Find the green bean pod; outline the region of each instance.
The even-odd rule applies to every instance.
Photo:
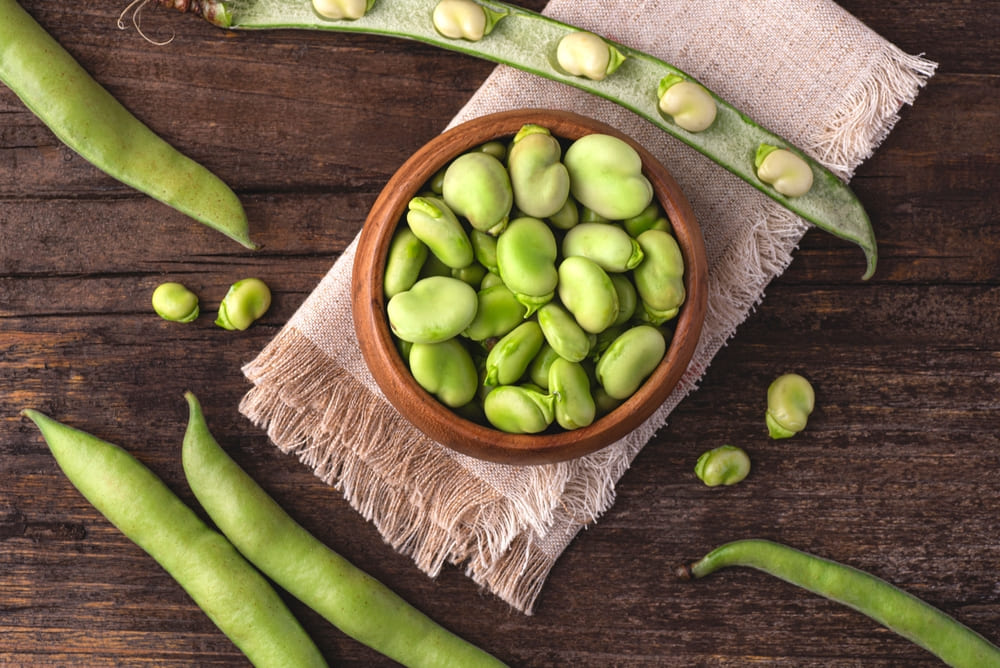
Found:
[[[357,21],[328,21],[315,14],[309,3],[298,0],[207,0],[183,5],[215,25],[234,30],[284,29],[291,28],[366,33],[414,40],[509,66],[586,91],[618,104],[701,153],[791,211],[825,231],[858,245],[866,255],[865,279],[873,275],[877,261],[877,244],[869,217],[850,187],[812,158],[805,157],[815,177],[811,191],[800,197],[786,197],[758,178],[753,155],[761,143],[790,149],[793,144],[758,124],[734,106],[709,91],[716,104],[716,116],[710,127],[700,131],[685,130],[659,108],[658,85],[670,74],[699,85],[693,77],[666,62],[631,47],[609,41],[627,63],[600,81],[568,73],[553,63],[552,55],[563,37],[580,31],[575,26],[499,0],[488,2],[494,10],[507,13],[490,34],[477,42],[445,38],[435,29],[425,0],[395,0],[377,3]],[[174,0],[156,0],[172,8]]]
[[[37,425],[62,471],[83,496],[117,528],[152,557],[177,581],[220,630],[224,632],[255,666],[327,666],[322,655],[266,579],[246,561],[226,538],[210,528],[150,470],[122,448],[59,422],[37,411],[29,409],[21,412]]]
[[[702,578],[721,568],[739,566],[754,568],[851,608],[869,617],[890,630],[928,650],[947,664],[956,668],[1000,668],[1000,649],[979,634],[938,609],[882,579],[858,569],[771,541],[756,539],[745,539],[723,544],[692,564],[681,566],[676,573],[685,580]]]
[[[96,167],[117,180],[164,203],[252,249],[258,248],[250,239],[246,214],[237,196],[223,181],[203,166],[178,151],[135,117],[104,88],[14,0],[0,0],[0,78],[43,123],[66,145]]]
[[[219,445],[209,430],[199,403],[193,394],[186,393],[189,409],[189,421],[183,442],[182,457],[184,471],[191,489],[211,519],[245,557],[276,583],[348,635],[404,665],[433,667],[504,666],[500,661],[440,626],[378,581],[356,567],[318,540],[286,513]],[[289,659],[284,665],[298,665]]]

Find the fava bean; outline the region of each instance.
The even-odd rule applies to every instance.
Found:
[[[408,204],[407,222],[410,229],[429,249],[435,256],[452,269],[460,269],[472,263],[474,258],[473,249],[465,229],[452,211],[443,200],[435,197],[413,197]]]
[[[625,58],[621,51],[595,34],[583,31],[567,33],[557,44],[556,59],[560,67],[571,75],[585,77],[592,80],[599,81],[611,74],[624,62]]]
[[[469,237],[475,259],[489,271],[494,273],[498,273],[498,268],[496,256],[496,248],[497,240],[494,236],[473,228],[469,233]]]
[[[616,339],[601,356],[596,367],[597,379],[610,396],[619,399],[628,399],[656,368],[665,354],[666,344],[663,335],[654,327],[647,325],[638,325],[627,330]]]
[[[456,269],[451,269],[451,276],[464,282],[474,288],[479,288],[483,279],[488,272],[487,269],[478,263],[474,262],[464,267]]]
[[[669,220],[663,213],[659,204],[655,200],[638,215],[621,221],[623,227],[629,235],[635,238],[645,231],[651,229],[657,229],[665,231],[669,233],[673,231]]]
[[[179,583],[195,602],[247,657],[256,666],[327,666],[323,657],[274,589],[260,573],[252,567],[222,535],[210,528],[148,468],[119,446],[63,424],[37,411],[29,409],[21,412],[36,424],[58,464],[69,480],[91,504],[128,538],[145,551]]]
[[[613,273],[609,275],[617,294],[619,307],[619,312],[617,317],[611,325],[616,326],[622,325],[629,321],[635,313],[638,303],[638,295],[633,283],[628,278],[621,274]]]
[[[568,197],[562,208],[555,213],[549,216],[548,220],[553,227],[563,230],[567,230],[578,224],[580,216],[578,204],[572,197]]]
[[[637,240],[645,255],[644,261],[633,270],[635,286],[641,302],[644,319],[657,326],[675,317],[687,296],[683,280],[684,266],[684,259],[676,239],[669,233],[658,230],[649,230],[640,234]]]
[[[497,158],[485,152],[469,152],[455,158],[446,169],[442,186],[442,196],[450,208],[457,214],[465,217],[474,228],[496,236],[505,229],[513,203],[513,193],[508,172]]]
[[[765,144],[760,146],[756,154],[755,161],[758,176],[763,183],[770,184],[777,192],[789,197],[800,197],[806,194],[811,188],[813,184],[813,173],[808,163],[800,156],[787,149],[780,149],[774,146]]]
[[[435,7],[432,14],[432,22],[436,30],[445,37],[452,39],[462,39],[473,42],[478,41],[491,32],[497,21],[506,16],[508,12],[499,12],[470,0],[440,0]]]
[[[508,287],[528,309],[529,315],[553,298],[558,282],[558,272],[555,264],[558,253],[557,243],[550,227],[539,219],[525,216],[517,218],[511,222],[497,240],[497,261],[500,276]]]
[[[583,256],[595,262],[608,272],[623,272],[633,269],[642,262],[644,254],[638,242],[629,235],[624,228],[603,223],[581,223],[569,230],[564,237],[562,244],[562,252],[564,256]]]
[[[508,160],[508,167],[514,194],[514,204],[524,215],[540,218],[552,217],[563,208],[569,195],[570,184],[568,171],[560,160],[562,151],[559,143],[546,128],[535,125],[525,125],[514,137]]]
[[[690,132],[700,132],[710,127],[716,118],[717,110],[713,97],[702,85],[687,80],[677,74],[672,74],[662,79],[658,87],[658,105],[660,110],[671,117],[678,126]]]
[[[200,406],[193,394],[187,393],[190,415],[182,450],[183,469],[190,488],[211,519],[244,556],[269,578],[343,632],[393,660],[410,667],[497,667],[505,665],[494,657],[443,628],[377,580],[355,566],[314,537],[283,510],[219,445],[209,430]],[[296,660],[294,653],[280,657],[280,666],[308,665]]]
[[[484,412],[489,422],[496,428],[509,433],[538,433],[547,429],[554,422],[554,397],[534,388],[511,385],[495,387],[486,397],[484,403]]]
[[[610,220],[620,220],[638,215],[649,205],[653,197],[653,186],[643,174],[641,159],[635,149],[623,140],[606,134],[594,133],[579,138],[570,145],[564,156],[563,161],[570,174],[572,195],[579,203]]]
[[[193,321],[199,316],[199,301],[197,296],[184,285],[176,282],[166,282],[159,285],[154,291],[151,298],[151,303],[154,310],[161,318],[168,321],[185,323]]]
[[[271,303],[271,290],[261,279],[249,278],[238,281],[232,285],[220,304],[218,315],[215,324],[227,330],[244,330],[266,313]]]
[[[561,356],[570,361],[579,362],[586,358],[592,347],[592,341],[587,332],[580,326],[572,315],[561,304],[550,302],[540,308],[537,313],[537,320],[546,341]]]
[[[554,361],[561,358],[548,342],[545,342],[530,364],[527,371],[530,381],[542,389],[547,391],[549,387],[549,369]]]
[[[694,469],[696,476],[708,486],[732,485],[744,480],[749,473],[751,465],[749,457],[743,449],[730,445],[724,445],[708,451],[699,456]]]
[[[407,227],[400,226],[395,233],[388,249],[383,279],[383,290],[386,299],[411,288],[418,278],[428,255],[428,247]]]
[[[494,287],[497,285],[504,285],[502,279],[499,274],[489,270],[480,283],[480,290],[485,290],[489,288]]]
[[[605,330],[617,319],[620,313],[617,290],[606,272],[595,262],[583,256],[571,256],[561,262],[558,269],[559,281],[557,290],[561,303],[573,315],[577,322],[585,331],[596,334]]]
[[[544,342],[544,336],[538,323],[534,320],[527,320],[502,337],[490,350],[485,362],[485,383],[492,386],[509,385],[515,383],[524,376],[530,364],[541,348]]]
[[[313,7],[317,14],[325,19],[338,20],[355,20],[364,16],[373,5],[376,0],[312,0]]]
[[[554,413],[556,422],[565,429],[576,429],[590,425],[596,417],[596,406],[590,391],[590,378],[580,363],[572,362],[557,356],[550,365],[547,386],[548,392],[554,396]]]
[[[492,338],[504,336],[524,321],[527,309],[505,285],[501,283],[483,288],[477,294],[477,310],[474,318],[462,334],[474,341],[484,341]]]
[[[424,263],[418,276],[418,280],[425,278],[437,276],[446,277],[452,277],[452,268],[447,265],[432,253],[428,252]]]
[[[686,564],[677,569],[678,576],[686,580],[702,578],[722,568],[737,566],[753,568],[858,611],[897,634],[924,648],[949,665],[958,668],[1000,668],[1000,649],[978,633],[920,599],[873,575],[849,566],[770,541],[757,539],[743,539],[722,545],[692,564]]]
[[[418,384],[444,404],[453,408],[469,403],[474,398],[478,388],[478,374],[470,354],[458,340],[453,338],[437,343],[413,343],[408,358],[410,371]]]
[[[767,393],[767,407],[765,418],[770,436],[774,439],[788,438],[803,430],[814,407],[815,401],[814,391],[809,381],[800,375],[794,373],[781,375],[770,384]]]
[[[397,294],[388,301],[386,308],[391,329],[399,338],[415,343],[436,343],[452,338],[467,328],[475,317],[477,309],[477,293],[472,287],[460,280],[449,277],[434,276],[417,281],[411,289]]]

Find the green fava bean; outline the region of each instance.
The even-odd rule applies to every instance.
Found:
[[[638,215],[621,221],[623,227],[628,234],[634,238],[638,237],[641,233],[651,229],[658,229],[667,232],[672,232],[672,227],[669,220],[663,213],[658,202],[654,201]]]
[[[569,196],[561,209],[547,218],[552,227],[563,230],[567,230],[577,225],[580,220],[580,213],[578,203],[571,197]]]
[[[466,218],[474,228],[496,236],[505,229],[513,204],[513,193],[508,172],[501,162],[491,154],[483,152],[469,152],[455,158],[446,169],[442,185],[442,195],[444,200],[455,213]]]
[[[440,0],[435,7],[432,16],[432,22],[436,30],[443,36],[450,39],[462,39],[473,42],[479,41],[491,32],[497,21],[507,15],[506,11],[499,12],[478,4],[472,0]]]
[[[383,280],[383,291],[386,299],[411,288],[418,278],[428,255],[428,247],[407,227],[400,227],[395,233],[388,249]]]
[[[635,313],[638,303],[638,296],[634,285],[627,277],[621,274],[608,274],[617,292],[619,307],[619,312],[617,317],[612,324],[614,326],[622,325],[629,321]]]
[[[496,428],[509,433],[539,433],[548,428],[554,420],[554,397],[533,388],[509,385],[494,388],[486,397],[484,404],[484,411],[489,422]]]
[[[561,359],[558,353],[546,342],[545,342],[528,367],[528,377],[530,381],[544,390],[548,390],[549,376],[549,370],[553,362],[557,359]]]
[[[407,222],[411,230],[430,250],[435,256],[452,269],[460,269],[472,263],[474,258],[472,245],[464,228],[452,211],[443,200],[433,197],[414,197],[408,204]]]
[[[152,295],[151,301],[154,311],[162,318],[167,321],[186,323],[195,320],[199,314],[199,301],[197,296],[185,286],[176,282],[167,282],[157,286]]]
[[[644,257],[644,253],[637,241],[630,236],[624,228],[603,223],[590,222],[577,225],[567,232],[562,243],[562,252],[565,257],[578,256],[585,257],[595,262],[608,272],[623,272],[633,269],[641,263]]]
[[[464,332],[465,336],[474,341],[482,341],[495,337],[503,336],[523,322],[527,309],[504,284],[500,283],[481,289],[477,294],[478,305],[476,315]]]
[[[491,349],[486,359],[485,372],[485,384],[494,386],[509,385],[518,381],[526,372],[531,362],[540,350],[544,342],[544,337],[538,322],[529,319],[501,338]]]
[[[363,17],[372,6],[375,0],[312,0],[313,9],[320,16],[326,19],[335,20],[355,20]]]
[[[498,269],[496,255],[496,247],[497,241],[496,237],[476,229],[472,229],[469,237],[472,247],[475,260],[485,267],[490,272],[497,273]]]
[[[770,437],[774,439],[788,438],[803,430],[806,426],[808,418],[814,408],[815,400],[814,391],[808,380],[797,374],[784,374],[772,382],[767,391],[767,408],[765,418]]]
[[[447,265],[432,253],[428,252],[424,263],[418,276],[418,280],[434,276],[452,277],[452,268]]]
[[[419,385],[444,404],[453,408],[467,404],[474,398],[478,388],[478,374],[471,356],[462,344],[456,338],[429,344],[414,343],[409,354],[409,364],[412,375]]]
[[[466,329],[475,317],[477,309],[477,294],[473,288],[461,280],[449,277],[434,276],[417,281],[410,290],[397,294],[389,300],[386,309],[392,331],[401,339],[415,343],[435,343],[454,337]]]
[[[519,217],[511,222],[497,240],[497,261],[500,276],[508,287],[528,309],[528,316],[553,298],[559,279],[555,263],[558,255],[557,243],[550,227],[541,220],[531,217]]]
[[[265,314],[271,303],[271,293],[269,288],[261,279],[249,278],[237,282],[232,285],[220,304],[219,311],[215,324],[227,330],[245,330],[255,321]]]
[[[596,371],[597,379],[610,396],[619,399],[625,399],[631,396],[660,363],[666,351],[666,343],[662,334],[654,327],[647,325],[639,325],[624,332],[613,342],[602,355],[597,364]]]
[[[581,364],[569,361],[562,358],[557,358],[550,364],[547,384],[548,392],[555,397],[554,402],[555,419],[561,427],[571,430],[587,426],[592,423],[596,415],[596,405],[590,390],[590,378]]]
[[[618,293],[608,274],[595,262],[583,256],[568,257],[561,262],[558,271],[559,276],[558,293],[561,302],[585,331],[596,334],[603,331],[613,324],[619,315]]]
[[[455,269],[451,269],[450,275],[455,278],[461,280],[474,288],[478,288],[488,272],[487,269],[478,263],[474,262],[464,267]]]
[[[683,280],[684,266],[684,259],[676,239],[669,233],[659,230],[649,230],[639,235],[637,240],[644,252],[645,260],[633,270],[634,283],[643,306],[643,317],[652,324],[660,325],[676,316],[686,297],[686,292]]]
[[[559,355],[570,361],[579,362],[586,358],[590,352],[593,344],[589,334],[580,326],[570,312],[560,305],[553,301],[541,307],[537,313],[537,321],[543,332],[546,341]]]
[[[751,466],[750,460],[747,454],[743,449],[730,445],[724,445],[703,453],[697,460],[694,471],[697,477],[708,486],[712,487],[722,485],[726,486],[735,484],[745,479],[749,473]]]
[[[485,290],[489,288],[494,287],[497,285],[504,285],[502,279],[498,274],[489,270],[480,283],[480,290]]]
[[[611,220],[620,220],[638,215],[650,204],[654,195],[652,185],[643,174],[641,158],[631,146],[619,138],[599,133],[582,136],[572,143],[565,153],[564,162],[570,174],[572,195],[582,205]]]
[[[554,215],[562,209],[568,199],[570,187],[569,173],[560,160],[562,151],[558,140],[552,136],[548,129],[535,125],[526,125],[515,136],[508,160],[508,167],[514,194],[514,203],[523,214],[538,218],[546,218]]]

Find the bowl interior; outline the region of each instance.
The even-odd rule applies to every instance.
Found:
[[[372,206],[360,236],[352,276],[352,312],[360,348],[369,370],[387,399],[412,424],[429,437],[450,448],[476,458],[510,464],[536,464],[560,461],[588,454],[619,440],[651,416],[669,395],[688,366],[697,344],[705,314],[707,297],[707,266],[702,236],[690,205],[672,176],[650,153],[624,134],[599,121],[570,112],[538,109],[522,109],[479,117],[440,134],[414,153],[391,178]],[[417,385],[396,347],[386,316],[383,291],[384,261],[396,226],[404,219],[407,205],[439,169],[461,153],[495,139],[512,137],[526,122],[545,126],[558,138],[573,140],[593,132],[618,136],[636,149],[642,159],[644,173],[654,187],[655,195],[670,220],[685,261],[686,300],[674,322],[675,329],[662,362],[640,388],[620,406],[582,429],[539,434],[509,434],[462,418]]]

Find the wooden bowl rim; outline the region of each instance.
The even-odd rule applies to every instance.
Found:
[[[631,138],[600,121],[568,111],[537,109],[519,109],[480,116],[454,127],[433,138],[407,159],[388,181],[371,208],[358,241],[352,276],[352,313],[359,346],[369,370],[389,402],[415,427],[433,440],[460,453],[483,460],[518,465],[552,463],[587,455],[619,440],[647,420],[672,392],[689,365],[699,340],[707,306],[707,262],[702,234],[690,204],[669,171],[651,154]],[[641,156],[644,173],[653,185],[656,196],[674,226],[674,234],[684,255],[686,299],[676,320],[675,330],[663,360],[637,392],[620,406],[582,429],[539,434],[510,434],[466,420],[442,404],[417,384],[398,352],[385,316],[383,288],[384,261],[393,232],[404,216],[409,201],[445,163],[464,152],[493,139],[513,136],[527,122],[547,127],[555,136],[573,141],[584,134],[603,133],[619,137],[630,144]]]

